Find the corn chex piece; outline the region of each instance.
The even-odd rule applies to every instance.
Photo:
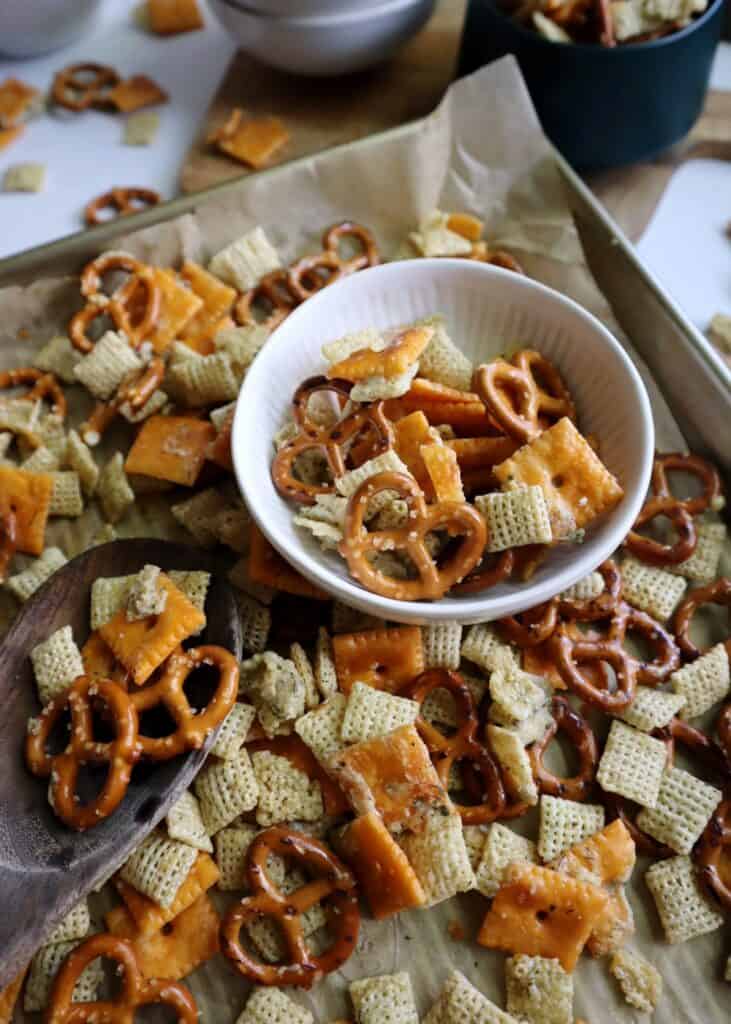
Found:
[[[424,257],[447,256],[463,256],[469,254],[472,248],[471,243],[461,235],[451,230],[448,226],[450,215],[438,209],[434,209],[420,220],[418,231],[409,234],[409,240],[416,250]]]
[[[71,430],[68,435],[66,456],[69,467],[78,475],[83,493],[88,497],[93,495],[98,484],[100,472],[90,448],[83,441],[75,430]]]
[[[462,638],[462,625],[457,622],[445,622],[422,626],[422,644],[425,668],[442,667],[455,671],[459,668],[460,660],[460,650]]]
[[[250,545],[250,537],[251,517],[247,509],[242,506],[238,507],[225,508],[215,517],[214,531],[219,542],[242,554],[248,553]]]
[[[409,391],[411,384],[419,369],[419,362],[415,362],[402,373],[388,377],[381,375],[370,376],[355,383],[350,392],[350,400],[354,402],[371,402],[381,399],[388,399],[401,397]]]
[[[667,725],[676,714],[685,706],[686,698],[678,694],[671,693],[640,685],[636,688],[634,700],[619,716],[623,721],[635,728],[647,733]]]
[[[129,621],[134,621],[152,616],[160,615],[165,609],[167,603],[168,591],[159,586],[161,571],[159,567],[148,564],[136,574],[131,584],[127,595],[126,606],[126,613]]]
[[[100,474],[97,491],[106,519],[112,523],[118,522],[127,510],[135,501],[135,495],[128,481],[124,468],[124,455],[120,452],[116,452],[106,464]]]
[[[226,328],[217,332],[214,340],[216,351],[223,352],[229,356],[235,372],[239,378],[243,377],[256,356],[263,346],[269,335],[268,329],[260,325],[247,325]]]
[[[719,643],[695,661],[672,673],[670,677],[670,683],[675,694],[683,696],[686,700],[681,713],[683,718],[692,718],[702,715],[717,703],[724,699],[731,689],[731,673],[728,654],[724,643]]]
[[[168,922],[173,920],[186,909],[196,902],[200,896],[217,882],[219,875],[218,867],[208,853],[193,850],[197,857],[192,868],[180,887],[171,905],[165,908],[138,891],[135,887],[126,882],[118,875],[114,877],[113,882],[127,909],[134,919],[138,930],[143,935],[151,935],[159,931]]]
[[[218,887],[225,892],[247,888],[247,884],[245,868],[247,852],[252,841],[259,831],[257,827],[250,825],[241,825],[234,828],[224,828],[217,832],[214,839],[215,847],[215,859],[220,872]]]
[[[37,589],[67,562],[66,558],[58,547],[46,548],[43,554],[22,572],[6,579],[5,587],[21,602],[27,601]]]
[[[60,463],[65,462],[67,445],[67,437],[63,418],[55,413],[50,413],[41,419],[37,430],[43,445],[57,457]],[[24,443],[22,437],[20,441],[21,447]]]
[[[668,942],[674,944],[685,942],[697,936],[711,932],[722,926],[724,919],[722,914],[707,900],[700,887],[691,859],[687,856],[679,856],[656,862],[646,871],[645,880],[655,901],[662,925]]]
[[[27,434],[35,433],[41,411],[41,401],[32,402],[25,399],[2,399],[0,403],[0,429],[22,437]]]
[[[315,653],[314,668],[316,683],[321,694],[325,699],[338,692],[338,679],[335,664],[333,657],[332,641],[325,627],[319,627]]]
[[[483,995],[461,972],[455,970],[449,976],[436,1002],[424,1019],[423,1024],[518,1024],[515,1018],[500,1009]]]
[[[83,900],[71,909],[48,936],[45,945],[52,945],[63,942],[78,941],[86,937],[90,929],[91,921],[87,900]]]
[[[305,650],[300,644],[295,642],[290,645],[290,659],[303,682],[305,690],[305,708],[309,710],[317,706],[320,702],[320,696],[316,685],[314,673],[310,660]]]
[[[26,162],[9,166],[5,171],[2,186],[4,192],[39,192],[43,191],[46,175],[46,164],[31,162]]]
[[[420,1024],[410,977],[407,972],[400,972],[396,974],[365,978],[349,983],[349,991],[358,1024]]]
[[[449,337],[443,318],[435,315],[419,323],[432,327],[434,333],[419,361],[419,375],[448,387],[464,391],[470,391],[473,372],[473,364]]]
[[[66,335],[55,335],[33,356],[33,365],[39,369],[53,374],[65,383],[69,384],[77,382],[73,369],[83,357]]]
[[[314,709],[297,719],[294,726],[296,732],[321,763],[325,762],[331,755],[342,749],[343,743],[341,732],[348,700],[343,694],[336,693]]]
[[[486,522],[488,530],[487,551],[498,552],[506,549],[528,545],[550,543],[552,539],[552,532],[547,502],[540,487],[536,485],[503,492],[496,492],[476,497],[474,503]]]
[[[84,503],[78,474],[72,471],[50,473],[53,483],[49,513],[52,516],[77,517],[83,513]]]
[[[624,559],[621,565],[624,598],[631,604],[662,622],[668,621],[684,594],[687,584],[685,580],[662,569],[647,565],[630,556]]]
[[[528,1024],[573,1024],[573,980],[556,959],[520,954],[507,958],[505,964],[507,1011]]]
[[[120,577],[100,577],[92,583],[91,594],[91,608],[90,625],[92,631],[96,631],[103,625],[109,622],[126,604],[129,591],[135,578],[134,574]]]
[[[483,855],[485,845],[489,830],[480,825],[463,825],[463,834],[471,865],[474,871],[476,872]]]
[[[41,445],[33,451],[31,455],[22,462],[20,468],[27,472],[34,472],[54,474],[59,468],[60,463],[56,455],[43,445]],[[49,514],[58,514],[52,510],[54,495],[52,491],[51,504],[49,510]]]
[[[355,493],[364,481],[375,475],[386,472],[395,472],[411,476],[407,467],[393,450],[389,450],[367,461],[355,469],[349,471],[336,480],[336,489],[340,495],[349,498]]]
[[[488,744],[500,765],[506,786],[518,800],[531,806],[537,804],[539,796],[538,789],[534,780],[530,758],[520,738],[511,730],[489,723],[486,730]]]
[[[357,681],[351,689],[342,723],[341,736],[344,743],[355,743],[377,737],[385,736],[400,726],[415,723],[419,713],[419,704],[415,701],[395,696]]]
[[[645,807],[652,808],[656,806],[667,759],[667,751],[664,743],[619,721],[613,721],[599,765],[596,778],[605,791],[619,794]]]
[[[236,702],[221,725],[215,742],[211,748],[211,754],[224,760],[234,757],[238,754],[245,742],[249,731],[256,717],[256,710],[253,705]]]
[[[107,400],[115,393],[124,379],[131,373],[140,371],[144,364],[127,340],[125,336],[115,331],[107,331],[95,344],[90,353],[82,358],[74,367],[74,373],[76,380],[83,384],[92,395],[101,400]]]
[[[175,804],[171,807],[166,816],[166,825],[169,837],[187,844],[192,847],[209,853],[213,853],[213,845],[210,838],[205,830],[198,800],[192,792],[186,790]]]
[[[259,790],[259,800],[256,812],[257,823],[264,827],[290,820],[316,821],[323,817],[324,811],[320,782],[311,780],[307,774],[294,766],[288,758],[273,754],[269,751],[256,751],[251,759]]]
[[[33,648],[30,654],[36,681],[40,701],[44,705],[63,692],[80,676],[84,675],[84,666],[80,651],[73,638],[72,627],[68,625],[56,631],[45,641]]]
[[[719,564],[725,545],[727,534],[727,529],[723,523],[699,523],[697,527],[697,543],[693,554],[686,560],[678,564],[667,566],[669,572],[683,577],[690,581],[703,585],[710,583],[717,577]]]
[[[599,596],[605,589],[604,580],[599,572],[593,571],[562,592],[560,596],[563,599],[577,601],[587,601],[592,600]]]
[[[280,257],[261,226],[258,226],[220,251],[210,261],[208,270],[238,290],[244,292],[252,289],[265,274],[277,269],[281,266]]]
[[[604,825],[604,810],[603,806],[579,803],[543,794],[540,800],[540,823],[538,847],[539,855],[544,862],[553,860],[563,852],[602,829]]]
[[[240,670],[239,693],[247,697],[255,706],[262,722],[262,713],[282,721],[293,721],[301,716],[305,709],[305,691],[304,684],[293,663],[271,651],[258,654],[241,663]],[[275,733],[267,731],[269,723],[261,722],[269,736]]]
[[[267,584],[256,581],[251,578],[249,567],[249,554],[247,553],[235,563],[228,573],[228,578],[232,585],[259,604],[269,606],[278,592],[275,588]],[[218,514],[214,521],[214,530],[217,530]]]
[[[199,611],[204,612],[206,600],[212,574],[201,570],[171,570],[166,574],[170,580]]]
[[[173,517],[194,536],[195,540],[204,547],[212,547],[217,540],[213,527],[217,515],[227,508],[229,503],[215,488],[208,488],[181,502],[171,506]]]
[[[506,869],[512,864],[520,862],[537,863],[538,858],[536,844],[532,841],[516,833],[506,826],[498,822],[491,824],[484,843],[480,859],[475,870],[476,886],[481,893],[488,898],[494,897],[503,882]]]
[[[426,894],[425,906],[433,906],[459,893],[475,888],[475,877],[463,835],[460,815],[455,812],[442,813],[442,809],[430,811],[426,816],[423,830],[420,834],[406,833],[398,840]]]
[[[163,908],[171,907],[178,891],[190,872],[198,856],[198,851],[189,844],[170,839],[159,833],[152,833],[145,838],[141,844],[129,857],[120,870],[120,878]]]
[[[207,764],[195,780],[194,787],[198,798],[205,827],[209,835],[213,835],[231,823],[241,814],[254,808],[259,798],[259,790],[256,778],[248,752],[244,748],[234,757],[220,762]]]
[[[623,995],[627,1003],[643,1012],[653,1013],[661,996],[663,984],[661,974],[649,961],[636,951],[625,948],[614,953],[610,962],[610,971],[619,983]]]
[[[311,1013],[297,1004],[278,988],[255,988],[248,1000],[245,1008],[234,1024],[314,1024],[314,1019]]]
[[[335,364],[344,360],[354,353],[364,349],[370,349],[375,352],[383,351],[391,340],[389,336],[373,327],[368,327],[361,330],[348,334],[323,345],[321,351],[324,359],[331,364]]]
[[[489,712],[491,720],[507,727],[512,727],[534,715],[538,709],[547,703],[547,692],[537,683],[535,677],[516,667],[510,667],[494,670],[490,677],[489,688],[492,701]]]
[[[489,673],[506,666],[519,666],[515,648],[500,639],[492,627],[487,624],[478,624],[470,627],[461,647],[461,656]]]
[[[240,385],[240,380],[235,371],[231,359],[227,353],[219,352],[203,357],[174,364],[168,370],[165,386],[176,400],[182,404],[192,408],[204,405],[211,405],[231,401],[237,397]]]
[[[261,653],[265,650],[271,626],[272,619],[270,610],[263,604],[246,594],[238,594],[237,601],[242,630],[242,643],[244,649],[253,653]]]
[[[342,692],[349,693],[355,682],[364,682],[375,688],[395,693],[423,671],[423,655],[420,626],[399,626],[349,634],[340,634],[334,638],[332,644],[338,684]]]
[[[700,836],[723,795],[721,791],[679,768],[674,766],[664,771],[655,808],[643,808],[637,817],[637,825],[660,842],[669,846],[679,854],[689,854],[694,844]]]
[[[27,1012],[37,1012],[45,1009],[48,1004],[54,980],[65,959],[79,943],[74,940],[42,946],[33,958],[25,988],[23,1008]],[[90,963],[81,974],[75,987],[72,999],[73,1003],[91,1002],[95,1000],[104,976],[101,961],[97,960]]]

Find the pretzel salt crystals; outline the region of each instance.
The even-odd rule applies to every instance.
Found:
[[[646,613],[621,601],[611,619],[608,636],[609,640],[623,646],[627,633],[639,633],[655,651],[656,657],[651,661],[636,659],[636,676],[638,683],[651,686],[655,686],[666,679],[680,665],[680,651],[672,635],[658,622]]]
[[[477,367],[472,384],[488,410],[508,435],[524,443],[533,440],[543,431],[543,420],[557,421],[565,416],[575,420],[575,406],[560,374],[546,358],[534,350],[522,350],[513,357],[512,361],[499,360]]]
[[[707,586],[691,590],[676,610],[674,620],[674,630],[678,645],[686,658],[693,660],[706,653],[707,649],[701,649],[690,639],[690,628],[694,615],[699,608],[707,604],[724,605],[731,608],[731,579],[727,577],[722,577]],[[731,658],[731,636],[725,642],[726,650]]]
[[[309,989],[324,976],[341,967],[354,951],[358,936],[360,921],[355,878],[348,868],[318,839],[283,826],[275,826],[257,835],[248,848],[245,871],[250,895],[233,906],[224,919],[221,932],[222,951],[244,977],[260,985],[271,986],[296,986]],[[288,958],[286,963],[265,964],[253,956],[241,942],[241,932],[245,924],[271,917],[280,926]],[[321,954],[313,954],[308,947],[303,930],[303,915],[312,907],[322,902],[333,939],[331,947]],[[308,869],[313,879],[286,895],[270,876],[268,863],[273,854]]]
[[[402,473],[386,472],[367,478],[349,500],[340,551],[347,562],[352,576],[371,591],[397,600],[439,599],[455,584],[467,577],[481,559],[486,545],[487,531],[483,517],[470,505],[463,502],[439,502],[427,505],[421,490],[413,478]],[[363,522],[372,497],[384,491],[393,491],[406,502],[409,513],[404,526],[381,530],[367,531]],[[385,551],[405,553],[412,561],[416,575],[415,579],[400,579],[387,575],[368,559]],[[427,548],[426,537],[434,531],[446,531],[451,538],[461,537],[461,541],[439,562],[435,561]]]
[[[26,760],[32,773],[43,778],[50,777],[49,800],[57,816],[70,827],[81,831],[92,827],[111,815],[124,798],[134,764],[140,757],[137,712],[126,692],[114,681],[82,675],[65,691],[46,705],[38,718],[32,719],[26,741]],[[78,801],[77,786],[80,770],[84,764],[108,764],[108,773],[102,789],[97,797],[84,805]],[[96,741],[93,734],[93,703],[98,700],[102,701],[114,724],[115,738],[108,742]],[[56,755],[48,754],[47,745],[56,724],[68,709],[71,716],[71,726],[67,746]]]
[[[671,497],[688,512],[694,516],[707,510],[720,511],[725,504],[720,476],[716,467],[698,455],[676,453],[656,454],[653,467],[651,488],[656,496]],[[699,496],[682,499],[677,498],[673,493],[668,478],[668,473],[673,471],[690,474],[698,479],[704,488]]]
[[[534,777],[541,793],[576,801],[586,800],[594,783],[599,757],[597,743],[591,726],[578,712],[574,711],[568,701],[562,697],[555,696],[552,700],[551,711],[553,721],[542,738],[533,744],[529,750]],[[549,770],[543,762],[546,750],[558,731],[563,732],[576,750],[579,760],[579,772],[570,778],[559,777]]]
[[[55,978],[45,1019],[48,1024],[132,1024],[137,1009],[155,1004],[168,1006],[175,1014],[177,1024],[198,1024],[198,1011],[194,998],[185,985],[168,979],[144,978],[137,961],[131,942],[108,933],[94,934],[70,952]],[[121,989],[118,998],[103,1002],[75,1002],[74,995],[77,983],[86,968],[98,957],[108,958],[118,965],[117,972],[122,976]]]

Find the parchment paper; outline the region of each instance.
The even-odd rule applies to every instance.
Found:
[[[423,213],[434,207],[469,210],[485,218],[490,241],[515,253],[530,275],[576,299],[620,333],[587,267],[548,143],[543,136],[514,61],[507,58],[454,85],[434,114],[395,137],[375,137],[366,146],[318,156],[264,176],[244,178],[237,188],[202,200],[195,213],[120,239],[114,244],[156,264],[175,264],[185,257],[205,262],[220,247],[260,222],[288,260],[318,248],[323,227],[346,216],[373,228],[385,256],[392,255]],[[365,918],[356,955],[312,993],[295,993],[295,998],[313,1011],[318,1024],[352,1015],[345,988],[356,977],[405,969],[411,973],[421,1014],[425,1014],[453,964],[500,1006],[504,1006],[503,956],[485,951],[471,940],[488,906],[480,894],[471,892],[432,909],[402,915],[398,920],[379,923]],[[633,944],[654,962],[664,976],[665,990],[655,1021],[700,1024],[730,1019],[731,987],[719,980],[730,947],[728,927],[678,947],[665,944],[657,915],[642,879],[647,863],[639,860],[629,893],[638,927]],[[31,353],[54,333],[63,330],[78,301],[78,281],[68,278],[0,291],[0,366],[27,365]],[[604,962],[583,957],[576,973],[575,1015],[593,1024],[636,1020],[641,1016],[623,1002]],[[190,982],[206,1022],[232,1023],[243,1006],[248,987],[219,956],[194,974]],[[121,536],[147,535],[181,537],[168,512],[166,498],[144,498],[120,530]],[[682,436],[656,386],[626,340],[622,340],[646,381],[653,404],[659,449],[684,448]],[[101,521],[93,505],[79,520],[52,525],[48,536],[72,556],[92,540]],[[452,941],[446,927],[456,920],[464,926],[465,941]],[[15,612],[6,596],[0,600],[0,626]],[[528,816],[520,828],[535,835],[537,822]],[[60,275],[78,269],[59,266]]]

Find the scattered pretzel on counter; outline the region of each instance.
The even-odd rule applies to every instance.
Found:
[[[160,194],[152,189],[134,186],[115,187],[89,201],[84,209],[84,217],[87,225],[92,226],[107,222],[115,218],[132,214],[159,204],[161,200]],[[112,217],[101,217],[102,211],[112,211]]]
[[[109,92],[120,80],[117,72],[112,67],[92,62],[82,62],[68,67],[58,72],[55,77],[52,88],[52,96],[55,103],[72,111],[82,111],[94,106],[107,106],[109,102]]]

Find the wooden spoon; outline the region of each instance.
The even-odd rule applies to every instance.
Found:
[[[235,596],[225,579],[223,565],[206,552],[161,540],[131,540],[103,544],[73,559],[40,588],[24,606],[0,646],[0,749],[3,758],[0,773],[0,988],[9,983],[62,918],[79,901],[106,879],[161,819],[198,772],[215,737],[211,735],[205,747],[143,771],[136,769],[124,800],[111,817],[87,832],[75,833],[55,817],[47,801],[47,781],[32,776],[25,765],[24,746],[27,719],[40,711],[29,653],[33,647],[62,627],[70,624],[79,647],[89,634],[90,588],[95,579],[136,573],[148,562],[166,569],[203,570],[213,573],[206,603],[207,624],[199,642],[220,645],[241,658],[241,629]]]

